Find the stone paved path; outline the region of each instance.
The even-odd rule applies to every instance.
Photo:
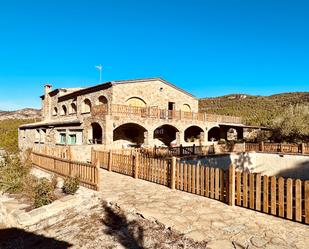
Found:
[[[101,197],[106,201],[114,203],[126,211],[139,213],[145,218],[155,220],[184,234],[190,238],[200,241],[205,240],[209,242],[207,248],[276,248],[280,249],[291,248],[309,248],[309,226],[286,220],[239,207],[232,207],[220,202],[207,198],[175,190],[142,180],[136,180],[131,177],[109,172],[102,170],[101,173],[102,184]]]

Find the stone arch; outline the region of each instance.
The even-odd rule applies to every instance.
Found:
[[[100,124],[96,122],[92,122],[94,123],[91,123],[92,137],[92,139],[90,139],[90,143],[93,144],[102,144],[103,136],[103,132],[102,128]]]
[[[143,127],[143,126],[136,123],[124,123],[113,130],[113,142],[122,146],[141,147],[145,142],[145,132],[147,132],[146,128]]]
[[[216,126],[211,128],[210,128],[208,132],[208,141],[216,141],[220,140],[220,128]]]
[[[196,125],[193,125],[184,130],[184,138],[185,142],[195,142],[197,140],[202,141],[203,137],[203,132],[204,132],[202,128]]]
[[[146,103],[142,98],[136,97],[132,97],[126,100],[126,104],[130,106],[142,107],[146,107],[147,104]]]
[[[179,131],[176,127],[168,124],[164,124],[156,128],[153,135],[154,139],[156,139],[160,141],[166,146],[170,146],[172,142],[178,143],[177,142],[177,134]]]
[[[191,112],[191,106],[188,104],[183,104],[181,110],[185,112]]]
[[[61,109],[61,113],[60,113],[62,116],[67,115],[67,107],[64,105],[62,105]]]
[[[58,109],[59,108],[55,107],[54,106],[53,113],[52,112],[53,116],[57,116],[58,114]]]
[[[69,109],[69,114],[73,114],[77,113],[77,107],[75,103],[71,103]]]
[[[82,113],[90,113],[92,105],[90,100],[86,98],[86,100],[85,98],[82,104]]]
[[[108,104],[108,100],[105,96],[101,95],[102,96],[99,96],[98,100],[98,104],[101,105],[107,105]]]

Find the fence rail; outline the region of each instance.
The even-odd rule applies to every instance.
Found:
[[[182,120],[192,120],[212,122],[221,123],[232,123],[241,124],[242,122],[241,117],[222,115],[210,114],[198,112],[189,112],[178,110],[172,110],[162,109],[158,107],[142,107],[123,105],[117,104],[113,104],[109,106],[105,105],[99,105],[93,106],[91,112],[93,116],[98,115],[106,115],[108,114],[118,116],[126,117],[130,117],[135,116],[145,118],[167,119]]]
[[[299,144],[293,144],[273,143],[267,143],[262,142],[258,143],[245,143],[245,150],[248,151],[267,152],[279,152],[283,153],[300,154],[309,154],[309,145],[303,144],[305,143]]]
[[[228,170],[210,167],[198,163],[191,164],[178,160],[174,156],[172,159],[154,158],[148,157],[137,151],[133,154],[129,155],[121,154],[118,152],[94,151],[93,156],[93,160],[98,160],[98,164],[105,169],[149,181],[175,189],[214,199],[231,205],[235,205],[246,208],[292,220],[309,224],[309,181],[302,181],[299,179],[295,179],[263,175],[255,173],[236,171],[234,165],[231,165]]]
[[[99,189],[99,170],[96,166],[92,164],[69,160],[56,157],[42,154],[36,152],[32,152],[31,156],[32,162],[35,166],[64,177],[78,177],[82,186],[92,189],[97,190]]]

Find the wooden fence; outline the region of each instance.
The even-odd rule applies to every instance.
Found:
[[[210,167],[200,164],[191,164],[178,160],[174,157],[170,159],[156,158],[156,159],[148,157],[138,152],[130,155],[124,155],[112,152],[94,151],[93,157],[102,168],[159,184],[175,189],[218,200],[229,204],[246,208],[292,220],[309,224],[309,181],[302,181],[298,179],[285,178],[272,176],[263,176],[260,174],[236,171],[234,165],[231,165],[228,170]]]
[[[303,144],[305,143],[299,144],[293,144],[273,143],[267,143],[261,142],[259,143],[245,143],[245,150],[248,151],[268,152],[290,153],[293,154],[309,154],[309,145]]]
[[[31,157],[33,165],[48,171],[59,175],[65,177],[78,177],[82,186],[92,189],[97,190],[99,189],[99,168],[92,164],[69,160],[56,157],[42,154],[34,152],[32,152]]]
[[[93,116],[100,115],[106,115],[108,114],[116,116],[127,117],[131,117],[133,116],[145,118],[167,119],[180,120],[193,120],[209,122],[213,122],[220,123],[220,122],[227,123],[234,123],[241,124],[242,122],[241,117],[222,115],[211,114],[200,112],[188,112],[180,110],[171,110],[163,109],[156,107],[144,107],[132,106],[116,104],[113,104],[108,106],[104,105],[97,105],[92,107],[91,112]]]

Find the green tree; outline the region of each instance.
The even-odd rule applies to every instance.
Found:
[[[309,142],[309,105],[303,104],[299,104],[294,106],[289,106],[285,111],[272,121],[272,126],[274,129],[274,133],[273,135],[274,139],[281,141],[294,142]]]

